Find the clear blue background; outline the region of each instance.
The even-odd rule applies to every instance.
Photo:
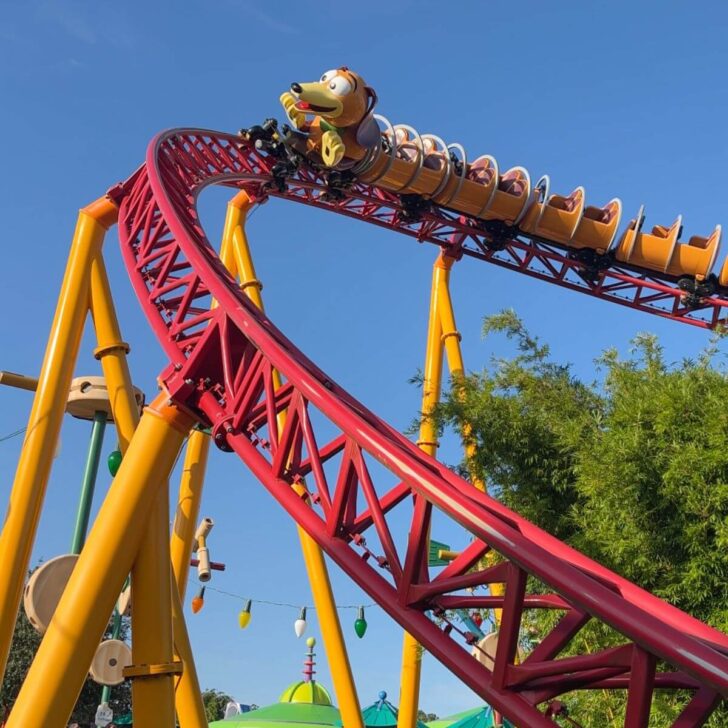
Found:
[[[566,192],[583,183],[595,205],[620,195],[628,218],[645,202],[649,224],[667,224],[684,212],[686,234],[707,234],[725,218],[727,6],[719,2],[624,2],[558,3],[461,0],[457,3],[387,0],[262,3],[252,0],[126,2],[30,0],[0,3],[0,129],[3,147],[0,181],[1,267],[0,368],[35,374],[39,369],[77,209],[135,170],[153,133],[169,126],[193,125],[234,131],[280,112],[277,99],[292,81],[316,79],[324,70],[345,64],[361,72],[379,93],[381,114],[464,144],[471,154],[494,153],[503,169],[523,163],[534,177],[550,172],[553,191]],[[406,428],[418,412],[419,391],[406,381],[422,364],[431,265],[436,251],[369,226],[277,201],[258,210],[249,228],[270,317],[325,370],[396,427]],[[467,259],[453,271],[454,296],[467,364],[477,369],[505,345],[480,340],[481,316],[511,306],[584,378],[594,377],[593,361],[607,345],[626,350],[637,331],[657,332],[673,360],[694,355],[706,342],[705,332],[612,306]],[[254,598],[303,604],[311,602],[292,523],[234,458],[216,451],[211,460],[203,511],[218,522],[211,539],[212,557],[228,564],[211,585]],[[226,690],[243,702],[270,703],[301,671],[304,646],[292,633],[296,610],[255,605],[251,626],[244,633],[237,628],[238,601],[209,591],[204,610],[189,621],[203,686]],[[34,560],[49,558],[68,550],[89,424],[68,419],[49,489]],[[369,609],[366,639],[353,636],[354,611],[341,611],[363,704],[384,688],[397,703],[401,631],[377,609]],[[112,234],[106,250],[136,384],[152,395],[164,359],[135,302]],[[441,715],[476,704],[473,696],[429,656],[425,659],[422,706]],[[24,425],[32,397],[26,392],[0,390],[0,436]],[[227,193],[213,190],[205,195],[203,213],[212,240],[219,236]],[[0,442],[0,499],[8,497],[20,440]],[[342,574],[331,568],[340,604],[369,602]],[[77,372],[97,372],[88,336]],[[450,463],[459,459],[456,443],[448,442],[441,456]],[[319,664],[319,678],[331,685],[326,665]],[[433,534],[458,543],[462,533]],[[99,492],[108,485],[108,473],[101,472]],[[308,633],[319,635],[313,613]]]

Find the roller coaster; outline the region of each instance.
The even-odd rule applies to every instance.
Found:
[[[54,716],[69,713],[128,572],[168,574],[167,478],[189,428],[206,429],[217,448],[236,455],[314,543],[415,639],[488,704],[522,728],[556,726],[557,699],[574,690],[617,690],[626,693],[625,727],[648,727],[654,690],[677,692],[686,698],[672,728],[694,728],[705,723],[728,694],[728,637],[637,587],[539,529],[437,461],[349,395],[278,330],[251,296],[260,286],[245,259],[232,267],[207,239],[195,206],[201,190],[213,184],[234,188],[238,217],[227,232],[242,236],[241,210],[277,197],[381,226],[438,247],[440,271],[468,256],[618,304],[707,329],[725,324],[728,301],[728,262],[714,274],[721,230],[680,243],[681,221],[643,233],[643,211],[619,234],[622,206],[617,198],[601,208],[587,206],[581,186],[567,196],[550,194],[547,176],[532,187],[528,172],[519,166],[501,174],[494,157],[482,156],[468,163],[463,147],[373,115],[373,103],[365,110],[377,123],[377,137],[358,155],[327,165],[300,131],[272,120],[234,134],[190,128],[167,130],[151,140],[143,165],[81,214],[31,419],[54,413],[26,439],[0,544],[0,557],[13,552],[16,568],[0,574],[0,644],[7,640],[8,614],[15,614],[50,466],[31,466],[57,434],[61,415],[55,411],[68,389],[80,328],[62,329],[72,301],[82,311],[99,272],[99,250],[106,228],[117,222],[123,258],[137,297],[170,364],[159,375],[162,392],[128,434],[125,456],[74,570],[8,722],[8,728],[66,725]],[[144,691],[160,684],[198,686],[173,579],[171,593],[139,576],[132,615],[134,663],[127,671],[135,689],[135,725],[174,726],[174,712],[144,720]],[[428,566],[429,530],[434,509],[469,533],[461,549],[444,567]],[[493,654],[482,660],[477,636],[456,618],[457,610],[497,610],[500,634]],[[518,655],[524,610],[556,610],[561,616],[530,653]],[[579,653],[576,637],[589,621],[606,625],[623,637],[619,647]],[[97,351],[107,377],[124,362],[123,341],[112,326],[116,340],[101,342]],[[168,623],[175,628],[163,645],[149,634],[153,624]],[[143,603],[171,605],[163,615],[144,615]],[[177,710],[182,728],[201,725],[179,706]],[[56,350],[65,345],[69,365]],[[437,329],[440,338],[457,334]]]

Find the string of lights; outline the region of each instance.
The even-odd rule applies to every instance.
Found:
[[[223,595],[232,598],[245,602],[249,601],[252,603],[262,604],[270,606],[289,608],[299,610],[303,607],[309,610],[315,610],[315,606],[273,601],[269,600],[251,598],[223,590],[207,585],[207,589]],[[360,605],[336,605],[336,609],[346,609],[373,608],[377,606],[375,603]]]
[[[291,603],[262,599],[255,599],[207,585],[201,587],[191,601],[191,607],[193,614],[197,614],[203,607],[205,602],[204,598],[206,590],[213,591],[226,597],[242,601],[244,606],[238,615],[238,622],[241,629],[247,628],[250,623],[252,616],[251,612],[253,604],[294,609],[299,610],[299,614],[294,623],[294,631],[297,637],[301,637],[305,632],[307,625],[306,618],[308,610],[315,610],[315,606],[311,605],[303,606]],[[363,605],[336,605],[336,610],[346,610],[353,609],[357,610],[357,616],[354,622],[354,631],[359,638],[363,637],[367,630],[368,625],[365,616],[365,609],[377,606],[375,603]]]

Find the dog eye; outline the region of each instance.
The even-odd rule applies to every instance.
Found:
[[[320,80],[320,82],[324,83],[328,81],[336,74],[336,70],[335,69],[333,70],[329,70],[323,74]]]
[[[329,88],[338,96],[343,96],[349,94],[353,88],[352,84],[343,76],[338,76],[333,79],[329,85]]]

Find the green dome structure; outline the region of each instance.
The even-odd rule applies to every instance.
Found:
[[[208,728],[318,728],[340,724],[340,713],[335,707],[300,703],[278,703],[219,721],[211,722]]]
[[[314,638],[309,638],[307,642],[308,650],[304,664],[304,679],[291,684],[282,694],[277,703],[245,713],[210,723],[208,728],[320,728],[324,726],[341,725],[340,711],[333,705],[329,692],[314,679],[314,655],[313,648],[316,642]]]
[[[314,680],[308,681],[302,680],[291,685],[285,690],[279,699],[279,703],[303,703],[327,706],[332,706],[332,701],[329,692],[319,683]]]
[[[387,692],[381,691],[378,696],[378,700],[374,703],[362,711],[362,715],[365,728],[396,728],[397,724],[398,712],[397,708],[387,701]],[[418,720],[416,728],[428,728],[425,724]],[[336,725],[341,727],[343,723],[339,720]]]
[[[496,728],[494,711],[489,705],[484,707],[472,709],[446,718],[437,720],[428,724],[428,728]],[[503,728],[514,728],[513,724],[504,718],[502,724]]]
[[[463,719],[468,718],[480,712],[481,708],[477,707],[438,719],[427,723],[428,728],[449,728],[454,724]]]

